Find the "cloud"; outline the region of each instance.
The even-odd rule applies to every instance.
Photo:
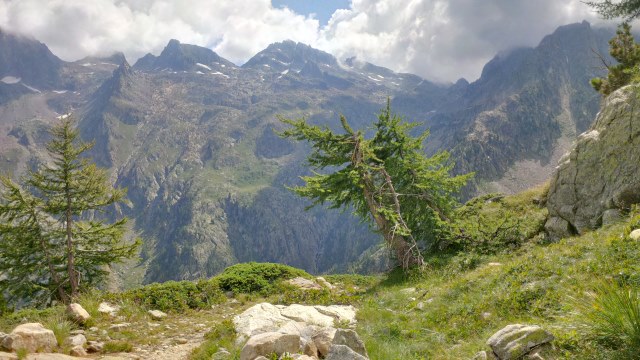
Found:
[[[194,0],[188,2],[173,0],[91,0],[0,0],[0,27],[16,32],[30,35],[47,44],[54,53],[66,60],[74,60],[89,55],[105,55],[121,50],[133,61],[148,52],[158,53],[173,37],[185,43],[195,44],[211,48],[230,60],[241,63],[271,43],[289,38],[306,43],[314,43],[319,25],[317,20],[296,14],[287,9],[274,9],[269,0],[224,0],[220,1]]]
[[[320,47],[341,57],[354,56],[399,71],[412,72],[437,81],[453,81],[461,76],[471,80],[478,78],[483,65],[500,51],[519,46],[535,46],[543,37],[561,25],[584,20],[600,22],[588,7],[578,0],[561,1],[555,0],[405,0],[400,7],[397,0],[354,0],[350,10],[336,12],[325,28],[321,30]]]
[[[148,52],[159,53],[171,37],[183,42],[209,47],[231,61],[241,64],[271,43],[288,39],[305,43],[332,53],[339,58],[351,56],[399,71],[415,73],[431,80],[454,81],[461,76],[471,80],[478,77],[483,65],[498,52],[517,46],[533,46],[558,26],[587,19],[592,22],[599,21],[589,8],[578,0],[365,0],[352,0],[350,9],[336,10],[326,26],[321,27],[317,19],[298,14],[286,8],[274,8],[269,0],[193,0],[188,2],[171,0],[0,0],[0,27],[12,31],[30,35],[48,45],[54,53],[66,60],[75,60],[88,55],[105,55],[122,50],[131,62]]]

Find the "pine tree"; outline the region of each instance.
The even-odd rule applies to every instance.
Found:
[[[630,21],[636,18],[640,17],[640,0],[623,0],[619,1],[603,0],[605,1],[591,2],[584,2],[588,5],[592,7],[605,19],[609,19],[622,18],[626,21]]]
[[[122,200],[126,191],[111,187],[108,181],[107,173],[81,156],[94,145],[79,141],[79,134],[70,118],[65,118],[51,129],[53,139],[46,145],[52,161],[29,174],[26,190],[4,177],[2,181],[4,189],[0,197],[0,243],[0,270],[5,276],[4,287],[18,297],[29,297],[38,289],[47,289],[50,295],[66,302],[76,297],[81,289],[93,287],[103,281],[107,273],[106,268],[109,264],[134,256],[139,243],[123,244],[122,239],[126,229],[127,218],[110,223],[100,219],[99,213]],[[18,282],[25,284],[17,287]]]
[[[595,78],[590,81],[595,90],[598,91],[604,95],[608,95],[619,88],[630,83],[638,73],[640,62],[640,45],[636,43],[631,32],[631,25],[624,23],[617,28],[616,36],[609,41],[610,47],[610,55],[619,63],[615,65],[606,65],[608,72],[607,78]]]
[[[296,193],[313,201],[313,205],[329,203],[331,208],[352,208],[357,215],[374,226],[383,236],[404,269],[423,265],[422,251],[435,249],[439,241],[448,235],[448,217],[456,202],[454,195],[468,180],[472,174],[453,177],[449,174],[453,164],[448,163],[449,155],[445,151],[428,158],[422,150],[423,141],[428,137],[428,131],[414,138],[409,132],[418,124],[404,122],[400,117],[391,114],[389,102],[386,109],[381,112],[375,125],[376,134],[368,140],[362,131],[353,131],[344,116],[340,117],[344,134],[337,134],[327,128],[308,124],[304,119],[297,120],[281,119],[291,126],[280,134],[284,137],[307,141],[312,145],[312,151],[307,160],[315,171],[332,170],[328,174],[316,173],[302,178],[306,185],[292,188]]]

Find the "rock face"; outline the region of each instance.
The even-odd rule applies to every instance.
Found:
[[[499,360],[506,360],[517,359],[526,354],[535,347],[552,341],[554,336],[538,326],[523,325],[517,324],[513,324],[505,327],[490,337],[487,343]]]
[[[7,336],[4,339],[2,343],[2,347],[10,351],[16,351],[20,349],[24,349],[30,352],[42,351],[49,352],[56,348],[58,344],[53,332],[50,330],[45,328],[39,323],[26,323],[18,326]]]
[[[626,210],[633,204],[640,203],[640,179],[638,175],[640,168],[640,118],[633,112],[640,103],[638,97],[640,89],[632,85],[618,90],[607,98],[591,129],[579,136],[572,150],[560,160],[557,170],[551,182],[547,203],[550,217],[545,226],[551,237],[556,239],[566,236],[583,233],[602,225],[604,213],[607,221],[614,212],[609,210]]]

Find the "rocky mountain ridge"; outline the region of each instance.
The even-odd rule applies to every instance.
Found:
[[[171,40],[159,56],[147,55],[131,66],[119,55],[102,59],[90,58],[69,64],[58,59],[32,65],[41,71],[57,73],[34,91],[5,79],[23,74],[15,64],[23,57],[35,57],[43,47],[28,39],[4,41],[0,45],[22,50],[0,50],[10,61],[0,62],[1,91],[0,106],[0,168],[17,175],[45,160],[42,150],[48,124],[71,109],[77,115],[83,138],[97,141],[92,155],[99,164],[110,168],[116,185],[127,187],[131,206],[117,209],[135,220],[134,230],[144,238],[144,282],[209,276],[236,262],[256,260],[286,263],[315,273],[366,268],[373,262],[368,256],[376,251],[379,237],[349,215],[320,209],[304,212],[307,203],[284,189],[308,171],[304,163],[306,146],[281,140],[272,130],[282,128],[276,116],[307,117],[310,121],[336,128],[342,113],[358,128],[367,128],[389,96],[394,110],[412,120],[423,120],[433,133],[426,144],[429,152],[450,148],[461,171],[476,171],[479,188],[513,191],[539,181],[532,173],[543,174],[553,168],[554,159],[592,119],[600,99],[589,88],[588,79],[599,74],[592,65],[599,60],[589,55],[593,46],[605,54],[610,33],[583,23],[560,28],[533,49],[521,49],[499,55],[486,66],[480,79],[470,84],[463,79],[452,85],[437,85],[410,74],[401,74],[353,59],[340,62],[331,55],[292,41],[272,44],[239,68],[208,49]]]

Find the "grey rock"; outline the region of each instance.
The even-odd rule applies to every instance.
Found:
[[[71,336],[67,337],[64,341],[64,344],[70,346],[70,347],[81,346],[81,347],[85,345],[87,341],[86,337],[82,334],[78,334],[76,335]]]
[[[537,325],[529,325],[513,324],[505,327],[490,337],[487,343],[491,348],[494,354],[501,360],[508,360],[517,359],[526,354],[532,349],[537,346],[551,342],[554,338],[554,336]]]
[[[119,310],[119,306],[110,304],[105,302],[101,302],[98,308],[98,312],[111,316],[115,316],[118,310]]]
[[[332,345],[328,354],[324,360],[368,360],[368,357],[363,356],[345,345]]]
[[[241,351],[240,360],[252,360],[259,356],[265,356],[273,353],[280,355],[287,352],[292,353],[296,353],[300,347],[300,337],[296,335],[271,332],[256,335],[251,337],[244,346]]]
[[[333,340],[332,345],[346,345],[351,349],[364,357],[368,357],[368,355],[364,344],[355,331],[346,329],[337,329],[334,336]]]
[[[56,348],[58,344],[53,331],[45,328],[39,323],[26,323],[18,326],[7,336],[3,340],[2,347],[10,351],[16,351],[19,349],[25,349],[29,352],[33,352],[40,351],[49,352]]]
[[[337,330],[334,328],[323,328],[313,335],[312,339],[317,349],[320,356],[325,357],[327,356],[331,347],[335,334]]]
[[[121,323],[117,324],[114,324],[109,327],[109,329],[110,331],[119,332],[126,329],[130,327],[132,325],[129,323]]]
[[[603,226],[610,225],[617,223],[618,223],[623,220],[622,212],[618,209],[608,209],[606,210],[605,210],[602,216],[602,224]]]
[[[66,310],[69,317],[74,321],[78,323],[83,324],[92,317],[90,315],[80,304],[76,303],[72,303],[68,305]]]
[[[167,317],[167,314],[159,310],[149,310],[148,313],[150,315],[153,320],[161,320]]]
[[[78,357],[82,357],[87,356],[87,353],[85,349],[81,345],[77,345],[77,346],[72,347],[69,353],[71,356]]]
[[[580,135],[570,153],[559,165],[551,181],[547,202],[550,218],[545,227],[552,239],[573,235],[574,231],[580,234],[598,227],[602,224],[605,211],[612,209],[625,209],[636,203],[640,203],[640,178],[637,174],[640,170],[640,117],[635,116],[634,109],[640,105],[640,100],[638,96],[639,86],[631,85],[617,90],[605,99],[603,106],[592,127],[586,132]],[[568,224],[561,226],[557,218],[563,218]]]
[[[99,341],[88,341],[87,346],[87,351],[91,353],[99,353],[103,351],[104,347],[104,343]]]
[[[633,240],[637,241],[640,240],[640,229],[634,229],[629,235],[629,237]]]

